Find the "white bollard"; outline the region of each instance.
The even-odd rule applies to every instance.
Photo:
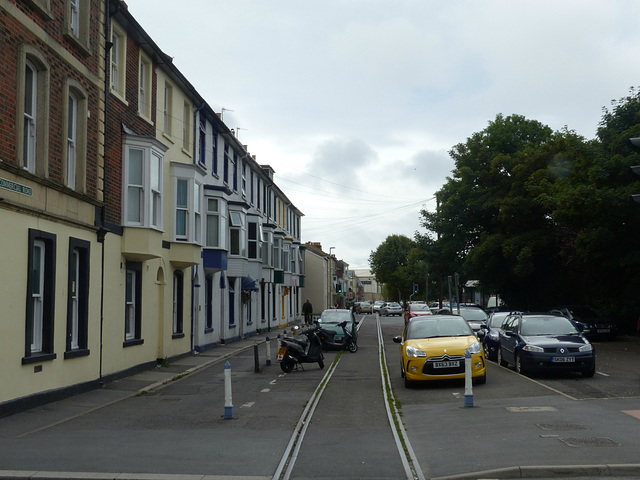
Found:
[[[271,364],[271,346],[269,337],[266,337],[266,366],[270,366]]]
[[[465,350],[465,392],[464,407],[473,407],[472,377],[471,353],[467,350]]]
[[[233,415],[232,411],[233,409],[232,398],[231,375],[231,364],[227,361],[224,367],[225,392],[225,396],[224,419],[232,419]]]

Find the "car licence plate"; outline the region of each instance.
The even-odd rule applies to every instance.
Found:
[[[569,356],[565,357],[552,357],[552,362],[555,363],[568,363],[575,362],[575,357]]]
[[[434,362],[434,368],[446,368],[457,367],[461,366],[459,361],[442,361],[440,362]]]
[[[278,351],[278,358],[277,356],[278,361],[282,360],[283,357],[286,352],[286,347],[280,347]]]
[[[602,329],[597,329],[597,333],[610,333],[610,329],[606,328]]]

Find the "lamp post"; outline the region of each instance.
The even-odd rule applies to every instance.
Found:
[[[328,303],[327,308],[333,307],[334,304],[333,299],[334,291],[332,283],[333,274],[335,270],[335,265],[332,260],[333,259],[332,250],[336,248],[334,246],[329,248],[328,269],[329,269],[328,273],[327,296]]]

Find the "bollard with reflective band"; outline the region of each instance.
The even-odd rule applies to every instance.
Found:
[[[465,352],[465,390],[464,407],[473,407],[472,377],[471,354],[468,348]]]
[[[232,399],[231,376],[231,364],[227,361],[224,367],[225,393],[224,419],[232,419],[233,415],[232,410],[233,410]]]
[[[271,346],[269,337],[266,337],[266,366],[270,366],[271,364]]]

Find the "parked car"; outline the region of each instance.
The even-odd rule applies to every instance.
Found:
[[[388,315],[396,316],[394,315],[401,316],[402,314],[402,308],[399,303],[395,302],[384,302],[380,307],[379,311],[379,315],[384,316],[390,316]]]
[[[360,314],[374,313],[373,312],[373,306],[371,302],[367,301],[358,302],[358,303],[356,307],[356,312]]]
[[[381,305],[385,303],[384,301],[375,301],[373,304],[373,313],[379,313],[379,312]]]
[[[405,324],[409,322],[412,318],[417,317],[428,315],[433,315],[433,313],[428,305],[424,303],[410,303],[405,310],[404,314],[404,318]]]
[[[486,325],[488,318],[487,313],[481,308],[477,306],[459,306],[459,313],[469,324],[473,330],[475,334],[480,334],[481,329],[482,325]],[[458,307],[453,307],[452,314],[458,314]]]
[[[586,337],[592,339],[614,339],[617,334],[617,326],[612,322],[605,319],[591,307],[583,305],[565,305],[552,308],[549,313],[561,315],[571,320]]]
[[[474,382],[481,384],[486,382],[486,365],[482,346],[468,324],[462,317],[455,315],[431,315],[433,316],[412,319],[405,327],[402,335],[394,337],[393,341],[400,344],[401,364],[401,374],[405,381],[405,387],[410,388],[415,382],[450,379],[465,379],[465,350],[471,353],[472,375]]]
[[[544,371],[555,372],[576,371],[587,377],[593,377],[596,368],[595,357],[595,350],[590,342],[581,334],[576,326],[566,317],[550,314],[526,313],[513,312],[507,316],[499,336],[498,359],[499,364],[503,366],[514,365],[518,373],[540,372]]]
[[[497,361],[499,342],[499,336],[501,329],[503,323],[510,312],[499,312],[497,311],[490,314],[486,324],[486,332],[482,340],[486,359]]]
[[[357,331],[356,327],[357,323],[352,311],[348,309],[328,309],[323,311],[318,321],[318,325],[322,328],[336,332],[334,339],[337,341],[344,341],[344,333],[342,329],[338,324],[346,320],[347,322],[346,328],[352,332],[357,337]]]

